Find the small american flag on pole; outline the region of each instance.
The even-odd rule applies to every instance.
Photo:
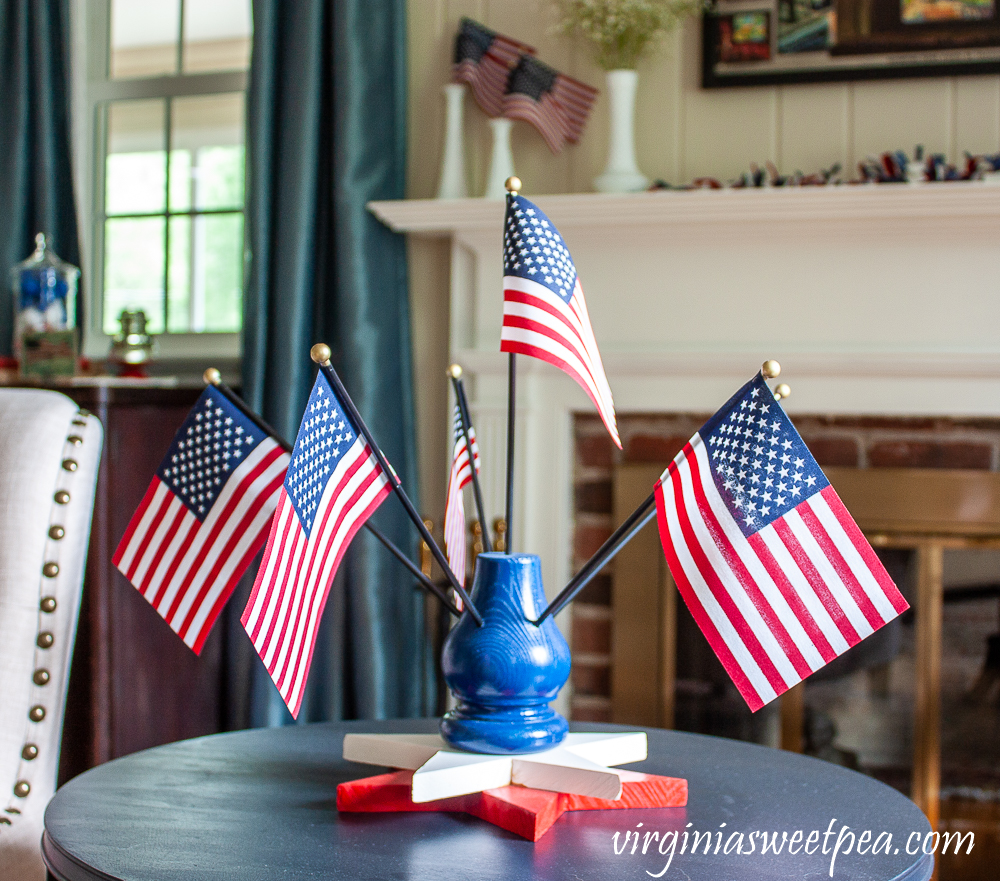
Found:
[[[558,230],[538,207],[520,195],[510,194],[507,201],[504,237],[504,301],[500,351],[533,356],[554,365],[572,377],[591,398],[614,442],[620,447],[613,400],[591,325],[584,296],[573,261]]]
[[[241,620],[293,717],[298,715],[321,617],[333,579],[351,539],[391,491],[389,480],[338,400],[324,373],[320,370],[309,399],[278,500],[265,553],[252,592]]]
[[[694,618],[751,709],[757,710],[906,610],[907,604],[759,373],[699,430],[664,472],[655,490],[660,535],[668,566]]]
[[[264,542],[290,455],[269,435],[214,387],[207,387],[183,423],[112,557],[117,567],[192,650],[199,654],[213,625],[244,571]]]
[[[495,32],[468,18],[463,18],[455,42],[453,82],[469,84],[481,109],[491,118],[501,117],[503,111],[503,101],[510,72],[522,55],[532,55],[537,50],[518,41]]]
[[[503,106],[505,117],[528,121],[538,130],[553,153],[558,153],[566,142],[576,143],[581,134],[592,105],[598,93],[596,89],[557,71],[535,58],[523,55],[510,75]]]
[[[444,522],[444,533],[448,562],[460,583],[464,586],[466,570],[466,544],[463,490],[472,480],[472,473],[469,463],[469,455],[462,424],[460,408],[456,404],[455,411],[454,433],[455,437],[452,465],[449,477]],[[474,429],[470,424],[469,436],[472,446],[476,473],[480,472],[480,457]],[[456,597],[456,605],[461,609],[461,599]]]

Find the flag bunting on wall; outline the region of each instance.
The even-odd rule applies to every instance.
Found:
[[[504,237],[504,301],[500,351],[533,356],[554,365],[576,380],[593,402],[614,442],[620,447],[613,400],[591,325],[583,291],[571,256],[555,226],[537,206],[517,193],[507,197]]]
[[[321,617],[336,571],[353,536],[391,491],[388,478],[331,387],[322,370],[318,374],[297,435],[285,480],[280,492],[264,556],[252,592],[241,620],[293,717],[298,715]]]
[[[536,50],[525,44],[495,32],[468,18],[463,18],[455,42],[453,82],[469,84],[477,102],[485,113],[492,118],[500,117],[504,111],[504,95],[507,89],[509,75],[522,55],[533,55]]]
[[[655,490],[660,535],[668,566],[690,611],[750,708],[755,711],[908,609],[907,604],[759,373],[696,433],[662,475]]]
[[[566,142],[577,143],[599,90],[559,72],[533,57],[522,56],[510,74],[503,102],[503,112],[506,117],[529,122],[538,130],[553,153],[559,153]]]
[[[276,439],[263,430],[240,408],[212,386],[206,388],[179,429],[112,558],[115,565],[190,648],[199,654],[213,625],[237,583],[264,542],[290,456]]]

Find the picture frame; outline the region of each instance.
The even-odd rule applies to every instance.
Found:
[[[996,73],[1000,71],[1000,0],[715,0],[702,17],[702,84],[704,88]]]

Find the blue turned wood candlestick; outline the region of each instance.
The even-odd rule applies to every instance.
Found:
[[[558,745],[569,731],[566,719],[548,706],[565,683],[570,672],[570,655],[567,643],[551,618],[538,627],[534,623],[546,606],[539,559],[536,555],[488,553],[478,555],[471,597],[484,619],[480,628],[467,612],[445,639],[442,655],[443,676],[459,705],[445,715],[440,725],[443,739],[458,748],[480,753],[517,754],[536,752]]]

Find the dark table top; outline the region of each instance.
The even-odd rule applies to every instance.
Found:
[[[565,813],[536,844],[467,815],[441,813],[339,814],[336,809],[336,784],[381,771],[341,760],[342,738],[346,731],[435,731],[435,720],[323,724],[222,734],[176,743],[127,756],[86,772],[59,790],[46,811],[43,850],[48,867],[59,881],[217,881],[263,881],[267,879],[549,879],[684,879],[688,881],[728,881],[732,879],[827,879],[837,839],[842,838],[832,877],[849,881],[927,881],[934,859],[918,852],[929,823],[910,800],[871,778],[807,757],[722,739],[647,728],[650,758],[629,768],[689,779],[688,807]],[[750,835],[763,832],[787,835],[781,854],[761,854],[762,837]],[[702,836],[697,854],[681,852],[684,832],[712,833],[708,853]],[[610,731],[635,729],[590,723],[572,725],[573,730]],[[661,856],[654,837],[643,854],[646,832],[657,832],[667,843]],[[672,861],[664,873],[670,848],[672,830],[680,835]],[[861,855],[855,851],[866,829],[871,834]],[[743,833],[743,854],[731,852],[740,840],[730,835]],[[645,837],[637,844],[630,834],[635,829]],[[881,834],[878,854],[869,852]],[[859,836],[846,854],[850,835]]]

